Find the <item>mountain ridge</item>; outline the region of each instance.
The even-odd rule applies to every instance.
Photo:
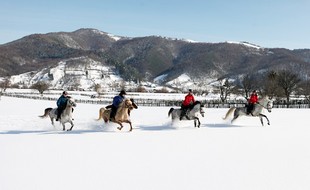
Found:
[[[102,66],[106,67],[113,68],[114,72],[126,81],[148,81],[152,82],[155,78],[165,75],[161,83],[164,84],[184,74],[190,76],[193,80],[201,78],[213,78],[234,77],[248,73],[265,72],[269,70],[291,69],[303,77],[309,76],[310,72],[310,49],[304,49],[290,50],[283,48],[264,48],[248,42],[226,42],[216,43],[194,42],[171,38],[156,36],[151,36],[131,38],[114,35],[94,29],[79,29],[72,32],[56,32],[44,34],[33,34],[5,44],[0,45],[0,76],[10,76],[30,72],[38,72],[47,68],[55,68],[60,62],[81,57],[86,57]],[[85,62],[81,61],[75,63],[78,64],[87,65],[89,60]]]

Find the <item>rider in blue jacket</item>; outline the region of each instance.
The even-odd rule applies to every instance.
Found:
[[[121,91],[117,97],[116,95],[113,99],[113,102],[111,107],[110,120],[113,118],[113,120],[115,116],[120,103],[124,100],[126,93],[125,90],[121,90]]]
[[[59,120],[61,115],[63,111],[66,107],[67,102],[68,98],[68,93],[65,91],[64,90],[62,94],[57,101],[57,116],[56,121],[58,121]]]

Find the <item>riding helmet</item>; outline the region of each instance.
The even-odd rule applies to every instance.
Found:
[[[120,95],[126,95],[128,94],[124,91],[126,90],[121,90]]]

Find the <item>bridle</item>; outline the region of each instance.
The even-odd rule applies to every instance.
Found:
[[[265,106],[258,102],[256,103],[258,104],[267,110],[269,111],[267,112],[271,112],[272,106],[272,101],[268,100],[267,105]]]
[[[75,107],[76,105],[76,103],[70,99],[68,99],[68,104],[71,106]]]
[[[125,108],[132,109],[133,109],[133,107],[132,102],[128,99],[126,99],[125,102]]]
[[[202,105],[200,108],[200,113],[202,116],[203,118],[204,116],[205,112]]]

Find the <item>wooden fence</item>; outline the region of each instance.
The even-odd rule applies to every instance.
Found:
[[[181,101],[179,100],[175,100],[153,99],[143,99],[135,98],[134,101],[138,106],[147,106],[168,107],[180,107],[181,105]],[[232,101],[225,103],[221,103],[220,101],[216,100],[204,100],[200,102],[207,108],[221,108],[240,107],[244,107],[246,102],[242,101]],[[44,100],[57,101],[58,98],[56,98],[45,96],[35,96],[32,94],[26,94],[8,93],[4,93],[3,96],[8,96],[10,97],[23,98],[40,100]],[[94,104],[108,105],[112,103],[112,99],[104,99],[100,100],[92,99],[75,99],[77,103]],[[310,108],[310,104],[303,100],[297,100],[299,101],[294,101],[290,102],[289,107],[290,108]],[[286,102],[282,101],[274,101],[273,104],[273,108],[287,108],[287,106]]]

